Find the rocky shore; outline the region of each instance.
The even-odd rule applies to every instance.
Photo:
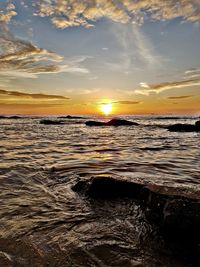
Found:
[[[200,250],[199,244],[200,240],[200,234],[199,230],[200,222],[200,188],[196,188],[196,191],[188,188],[179,188],[167,187],[135,180],[131,180],[109,177],[100,177],[96,176],[88,180],[79,180],[72,188],[72,190],[89,198],[95,200],[104,200],[108,201],[113,199],[126,198],[133,200],[139,203],[144,212],[146,217],[149,222],[159,228],[159,230],[167,242],[170,242],[173,246],[177,246],[180,251],[188,254],[193,257],[198,257]]]

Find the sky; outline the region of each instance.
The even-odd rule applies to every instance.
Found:
[[[104,104],[112,105],[112,114],[200,114],[200,0],[192,0],[167,1],[159,0],[36,0],[0,0],[0,114],[25,114],[29,115],[70,114],[99,114]]]

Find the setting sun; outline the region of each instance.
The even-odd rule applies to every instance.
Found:
[[[100,108],[101,112],[105,115],[108,115],[112,113],[112,103],[102,103],[101,105],[100,103]]]

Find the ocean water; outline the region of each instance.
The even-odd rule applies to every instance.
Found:
[[[145,266],[155,267],[159,266],[174,267],[199,266],[175,255],[165,244],[154,228],[147,222],[138,204],[131,200],[124,199],[112,201],[92,201],[72,191],[71,188],[77,181],[95,176],[102,176],[106,175],[128,179],[136,178],[164,187],[183,188],[191,192],[200,188],[200,133],[195,132],[185,133],[168,132],[165,127],[178,122],[182,123],[195,123],[198,118],[183,116],[178,117],[150,116],[120,116],[139,123],[139,126],[123,127],[88,127],[83,123],[89,118],[77,119],[64,119],[65,125],[41,125],[39,117],[25,117],[18,119],[0,119],[0,266],[31,266],[35,267],[44,266],[72,267],[99,266]],[[56,120],[56,117],[48,117]],[[108,120],[108,117],[100,119]]]

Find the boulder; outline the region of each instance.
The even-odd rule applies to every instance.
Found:
[[[113,119],[107,122],[93,121],[87,121],[86,124],[88,126],[135,126],[139,125],[138,123],[122,119]]]
[[[103,126],[107,125],[103,122],[97,121],[86,121],[85,125],[86,123],[86,126]]]
[[[173,124],[175,125],[171,125],[167,127],[168,130],[172,132],[190,132],[197,131],[197,129],[195,125],[187,124]]]
[[[40,124],[49,125],[62,125],[65,123],[62,121],[56,121],[50,120],[44,119],[46,120],[42,120],[41,119]]]
[[[134,126],[132,125],[136,126],[140,124],[134,122],[122,119],[113,119],[106,123],[107,126]]]
[[[15,115],[13,116],[7,117],[10,119],[21,119],[22,117]]]
[[[3,115],[0,115],[0,119],[7,119],[7,117]]]
[[[200,239],[199,224],[200,226],[200,197],[196,198],[196,194],[191,194],[191,198],[188,198],[189,194],[184,195],[184,191],[178,191],[175,193],[174,189],[166,188],[159,186],[148,184],[134,180],[127,180],[123,178],[118,178],[106,176],[97,176],[90,179],[85,179],[81,180],[72,187],[73,191],[83,194],[91,199],[106,200],[122,198],[128,198],[135,201],[140,204],[149,222],[158,226],[164,237],[169,240],[179,240],[181,236],[183,236],[190,239],[193,244],[195,249],[197,248],[197,243]]]
[[[59,118],[64,119],[84,119],[84,117],[78,116],[66,115],[68,116],[62,116]]]
[[[81,192],[88,196],[92,198],[99,199],[97,198],[106,199],[111,199],[123,197],[136,198],[138,198],[142,187],[140,184],[133,183],[128,181],[105,176],[101,177],[98,177],[98,176],[93,178],[89,181],[80,181],[75,185],[72,187],[73,191],[77,192]]]
[[[197,131],[200,131],[200,120],[196,122],[195,125]]]

